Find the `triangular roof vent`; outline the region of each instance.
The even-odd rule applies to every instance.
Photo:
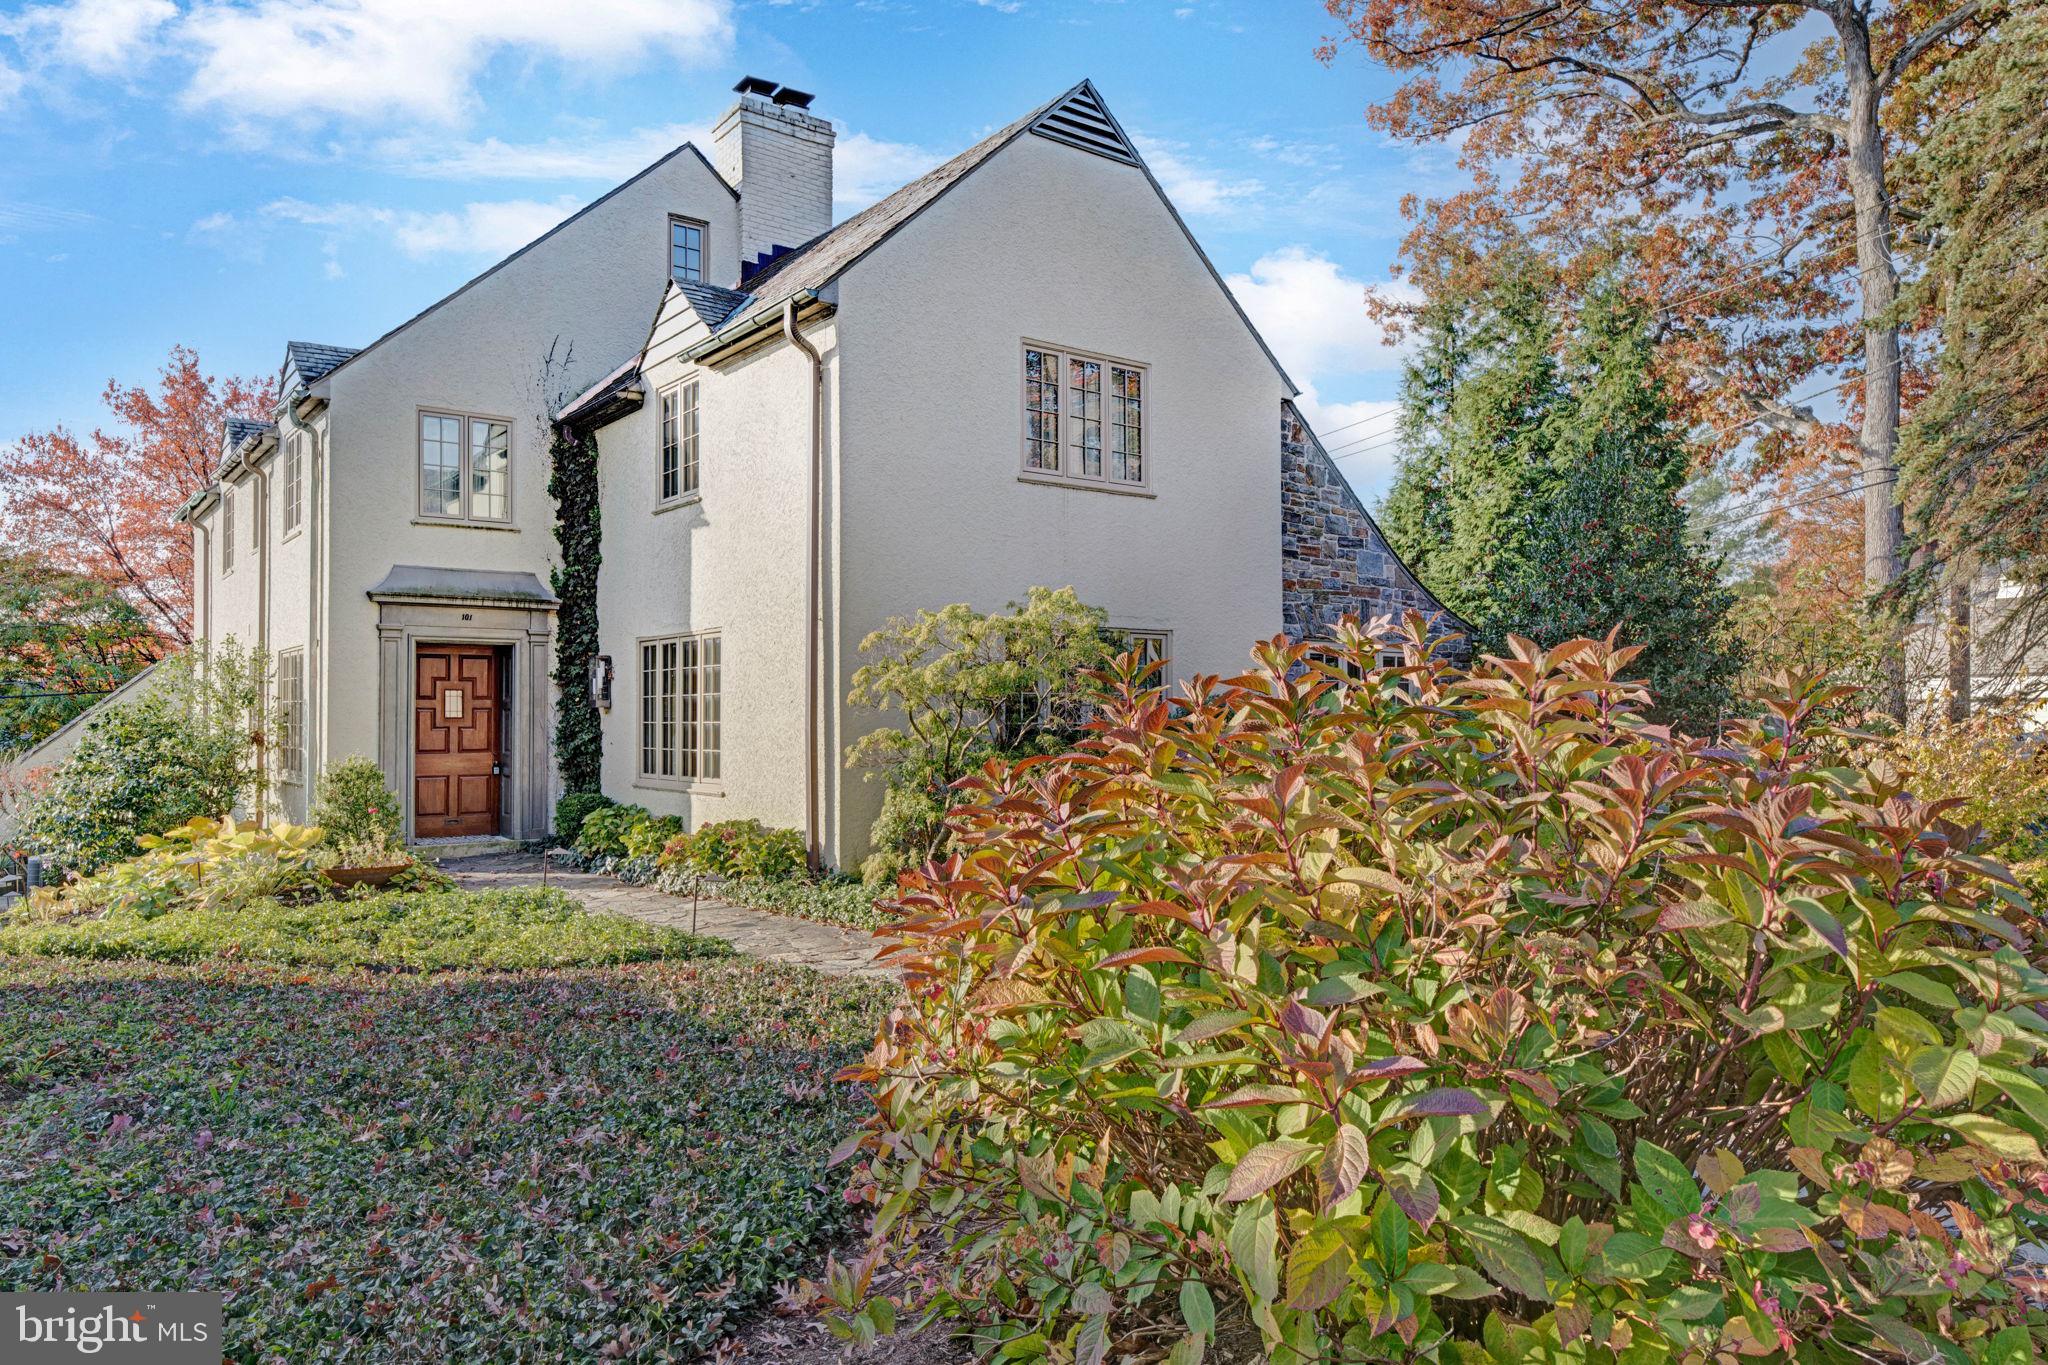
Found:
[[[1032,133],[1126,164],[1140,165],[1138,154],[1103,104],[1090,83],[1084,82],[1075,90],[1037,119],[1029,128]]]

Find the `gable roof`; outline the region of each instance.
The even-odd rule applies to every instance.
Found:
[[[682,144],[561,221],[547,231],[414,315],[373,340],[366,346],[354,352],[327,372],[332,374],[402,333],[443,306],[461,296],[669,163],[686,154],[694,156],[718,185],[724,188],[737,200],[738,192],[717,171],[693,142]]]
[[[287,364],[296,370],[305,383],[315,382],[357,354],[359,349],[311,342],[289,341],[287,345]]]
[[[1090,80],[1086,79],[873,205],[773,261],[747,280],[750,299],[716,328],[719,334],[744,330],[792,298],[822,290],[1020,136],[1030,133],[1132,166],[1143,174],[1193,251],[1282,380],[1290,396],[1299,391],[1194,236]]]
[[[748,279],[748,303],[731,314],[719,329],[738,328],[782,306],[789,299],[824,287],[875,248],[1005,146],[1061,100],[1054,100],[1036,109],[881,200],[793,250],[778,257]]]

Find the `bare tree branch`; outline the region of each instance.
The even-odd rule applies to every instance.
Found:
[[[1957,28],[1977,15],[1981,7],[1979,0],[1969,1],[1913,37],[1887,65],[1878,78],[1879,91],[1887,89],[1898,80],[1911,65],[1930,48],[1954,32]]]

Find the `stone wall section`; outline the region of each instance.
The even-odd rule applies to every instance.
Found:
[[[1368,621],[1374,614],[1399,616],[1411,608],[1426,614],[1442,633],[1469,634],[1467,624],[1446,609],[1396,555],[1329,455],[1291,403],[1283,403],[1281,419],[1283,566],[1283,622],[1287,636],[1296,640],[1324,631],[1346,613]]]

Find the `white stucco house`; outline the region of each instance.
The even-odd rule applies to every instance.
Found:
[[[1345,611],[1442,610],[1396,558],[1291,405],[1292,386],[1092,85],[1082,82],[862,213],[831,223],[833,129],[804,94],[749,77],[706,154],[686,144],[460,289],[361,349],[289,343],[273,423],[229,422],[217,480],[182,511],[194,534],[199,635],[271,650],[287,722],[273,749],[288,813],[303,813],[313,774],[350,753],[375,756],[401,795],[414,838],[544,836],[559,785],[551,753],[558,679],[589,676],[603,731],[602,784],[607,794],[700,823],[742,815],[805,830],[822,863],[848,867],[861,857],[881,793],[838,757],[881,718],[844,702],[860,639],[892,616],[956,601],[997,609],[1035,585],[1068,586],[1165,655],[1170,677],[1238,671],[1253,640],[1308,629]],[[595,440],[602,552],[595,659],[557,659],[550,440]]]

